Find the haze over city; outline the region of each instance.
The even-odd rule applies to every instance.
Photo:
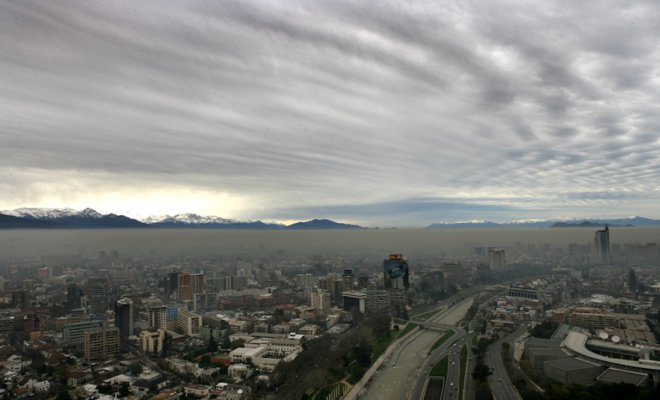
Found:
[[[289,222],[322,217],[369,226],[422,226],[441,221],[478,220],[506,221],[526,218],[660,216],[658,119],[657,115],[660,6],[654,1],[550,2],[489,1],[437,2],[288,2],[200,1],[169,2],[5,2],[0,3],[0,211],[22,207],[84,207],[136,217],[190,212],[232,218]]]

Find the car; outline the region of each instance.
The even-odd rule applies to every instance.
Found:
[[[453,386],[454,384],[454,382],[450,382],[450,386]]]
[[[452,365],[455,365],[455,363],[456,362],[452,361]]]
[[[502,378],[498,378],[498,382],[501,382],[502,380]]]

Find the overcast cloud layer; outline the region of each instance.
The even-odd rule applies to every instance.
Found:
[[[660,4],[656,1],[404,1],[252,2],[240,1],[116,2],[0,1],[0,209],[28,206],[83,207],[138,216],[192,212],[236,218],[291,220],[326,217],[369,225],[427,225],[433,222],[475,219],[506,220],[525,218],[641,215],[660,218]]]

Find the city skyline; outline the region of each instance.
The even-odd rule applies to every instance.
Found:
[[[219,3],[93,2],[4,3],[0,5],[0,127],[0,211],[22,207],[90,208],[139,218],[160,214],[198,213],[242,220],[291,222],[321,217],[366,226],[424,226],[441,221],[538,219],[643,216],[660,219],[660,148],[657,113],[660,50],[656,44],[660,5],[646,1],[579,4],[574,2],[400,3],[357,4],[350,2],[226,2]]]

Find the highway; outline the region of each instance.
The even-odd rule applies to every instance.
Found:
[[[527,327],[523,324],[514,332],[498,340],[489,346],[484,360],[494,373],[487,378],[494,400],[521,400],[520,394],[510,380],[505,368],[501,354],[502,343],[509,343],[512,352],[513,346],[513,341],[527,331]]]
[[[449,358],[447,383],[443,389],[443,399],[457,399],[459,391],[457,390],[460,383],[460,349],[466,334],[464,330],[455,326],[463,318],[472,304],[474,297],[470,297],[451,307],[445,312],[439,314],[430,320],[419,325],[434,329],[454,330],[455,334],[431,354],[424,362],[418,373],[407,398],[411,400],[422,399],[424,394],[429,374],[434,365],[449,353],[457,353]],[[445,389],[448,387],[454,387],[453,393],[449,394],[451,391]]]

